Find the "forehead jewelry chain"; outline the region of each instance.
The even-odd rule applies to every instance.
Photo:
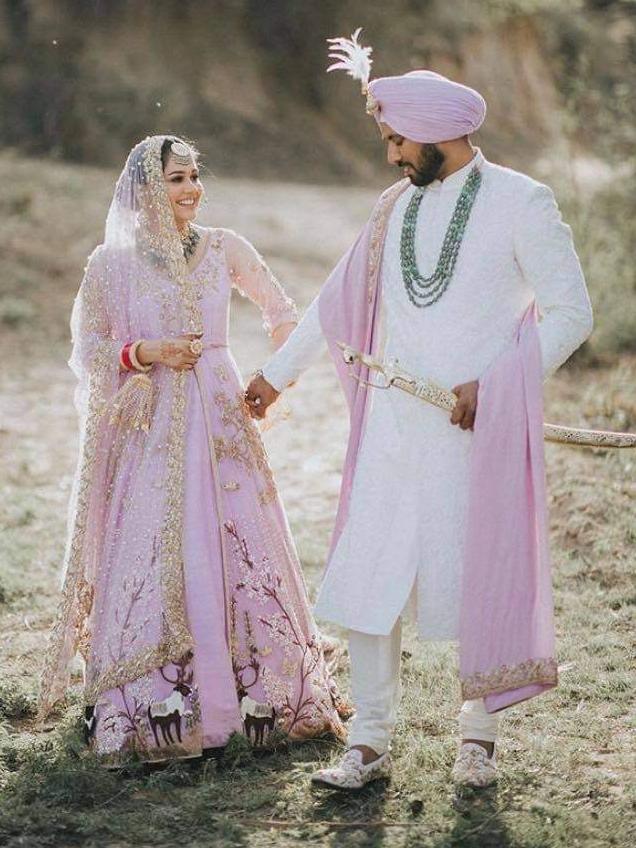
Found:
[[[471,171],[462,189],[445,235],[440,254],[434,272],[427,277],[420,273],[417,264],[415,249],[415,238],[418,213],[425,189],[421,188],[415,191],[407,207],[404,217],[400,242],[400,259],[402,275],[407,294],[413,305],[419,308],[430,306],[439,300],[446,290],[451,280],[467,223],[483,177],[476,166]]]

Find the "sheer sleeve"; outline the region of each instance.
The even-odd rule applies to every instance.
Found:
[[[263,316],[264,326],[269,335],[273,336],[277,329],[286,324],[297,323],[298,315],[295,304],[287,295],[262,258],[251,244],[244,238],[231,231],[225,231],[226,259],[233,286],[243,295],[248,297],[260,307]]]

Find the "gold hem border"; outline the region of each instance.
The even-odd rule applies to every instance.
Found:
[[[557,661],[553,658],[543,658],[531,659],[515,665],[503,665],[486,672],[478,672],[466,678],[461,681],[461,693],[464,700],[473,700],[510,691],[532,685],[556,686],[558,682],[558,670]]]
[[[149,646],[125,662],[111,666],[104,672],[90,685],[84,689],[83,698],[85,705],[94,706],[99,696],[103,693],[131,682],[169,663],[174,663],[184,659],[187,654],[193,650],[194,643],[191,637],[181,643],[171,638],[165,638],[156,646]]]

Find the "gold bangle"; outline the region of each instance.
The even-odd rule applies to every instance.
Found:
[[[149,372],[152,368],[152,364],[146,365],[142,365],[137,358],[137,351],[139,346],[146,340],[141,339],[134,342],[129,349],[129,357],[134,369],[140,372],[145,373]]]

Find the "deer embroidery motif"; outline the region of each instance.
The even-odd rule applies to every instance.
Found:
[[[263,745],[266,729],[270,734],[273,730],[276,722],[276,711],[271,705],[257,702],[247,695],[240,700],[240,710],[244,725],[245,736],[252,741],[252,730],[253,732],[253,745],[258,746]]]
[[[192,691],[193,672],[192,668],[187,674],[185,668],[190,659],[188,658],[177,665],[177,675],[176,680],[167,677],[162,667],[159,671],[165,680],[174,685],[173,691],[169,697],[163,701],[150,703],[148,707],[148,720],[155,738],[156,746],[160,747],[158,729],[160,729],[165,745],[174,744],[175,740],[172,733],[173,726],[179,743],[182,743],[181,724],[182,718],[192,713],[186,709],[186,698]]]

